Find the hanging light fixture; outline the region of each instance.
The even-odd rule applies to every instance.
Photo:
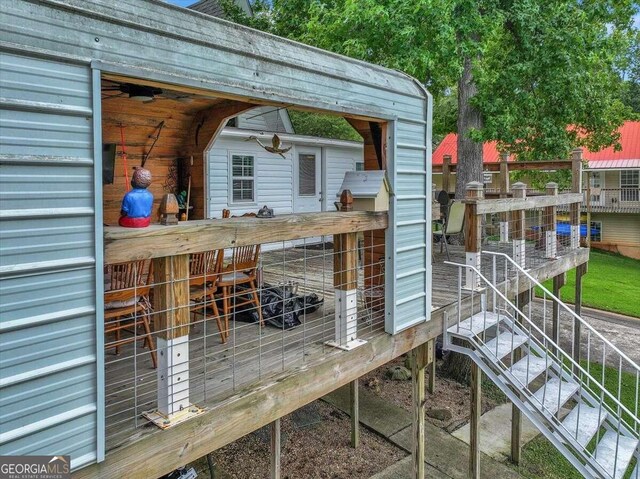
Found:
[[[127,85],[129,99],[145,103],[153,101],[156,95],[162,93],[162,89],[145,86],[130,84]]]

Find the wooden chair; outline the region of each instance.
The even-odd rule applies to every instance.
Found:
[[[260,251],[260,245],[254,245],[234,248],[233,253],[232,261],[222,269],[222,274],[219,282],[217,286],[221,291],[221,295],[223,306],[223,313],[225,321],[225,329],[227,336],[229,333],[229,320],[230,312],[233,308],[251,304],[255,307],[258,313],[260,326],[264,326],[261,304],[259,296],[256,278],[257,278],[257,268]],[[240,293],[236,288],[241,285],[243,288]],[[241,295],[248,297],[244,298],[240,298]],[[223,255],[222,250],[218,255]]]
[[[116,348],[116,354],[119,354],[120,346],[140,338],[144,340],[143,347],[149,346],[153,367],[157,368],[157,360],[155,346],[150,326],[150,317],[151,305],[149,299],[149,294],[151,289],[150,280],[152,276],[152,266],[149,260],[131,262],[109,265],[105,266],[105,292],[104,296],[105,308],[105,334],[115,333],[115,342],[106,345],[106,348]],[[136,336],[135,332],[139,325],[143,327],[144,335]],[[122,331],[133,332],[133,337],[122,338]]]
[[[191,312],[195,315],[198,311],[204,311],[207,307],[211,307],[219,329],[222,343],[226,343],[227,332],[224,330],[215,299],[215,294],[218,290],[218,283],[219,283],[224,251],[219,251],[216,256],[216,251],[208,251],[190,255],[190,277],[189,281],[190,291]]]

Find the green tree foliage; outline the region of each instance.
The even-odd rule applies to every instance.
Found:
[[[627,107],[631,109],[633,113],[628,118],[633,119],[640,120],[640,31],[636,31],[634,36],[632,45],[629,51],[628,59],[629,63],[625,75],[625,79],[623,97],[623,101]]]
[[[469,95],[465,90],[463,105],[480,111],[481,125],[470,129],[464,122],[460,134],[477,142],[497,139],[500,149],[516,153],[522,159],[567,157],[572,147],[583,146],[595,150],[617,143],[616,130],[631,112],[620,100],[626,87],[619,74],[630,66],[629,45],[634,33],[630,19],[639,6],[632,0],[425,0],[274,0],[270,3],[260,0],[253,5],[255,16],[249,19],[237,11],[234,20],[332,51],[404,71],[424,81],[436,98],[435,132],[441,134],[452,128],[451,115],[455,108],[441,109],[440,105],[451,106],[450,86],[478,88]],[[637,101],[637,82],[627,86],[628,104]],[[473,72],[464,84],[459,84],[466,58]]]
[[[347,121],[340,117],[303,111],[289,110],[289,114],[294,130],[297,134],[354,141],[362,141],[362,137],[351,126]]]

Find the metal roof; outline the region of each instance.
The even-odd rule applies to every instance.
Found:
[[[640,121],[627,121],[619,128],[621,150],[615,151],[613,146],[594,152],[583,149],[583,158],[588,161],[588,169],[619,169],[640,168]],[[444,155],[451,155],[453,165],[457,162],[457,133],[450,133],[443,139],[434,152],[432,158],[432,164],[437,165],[442,164]],[[497,149],[497,142],[488,142],[483,145],[483,163],[496,163],[500,161],[500,155]]]

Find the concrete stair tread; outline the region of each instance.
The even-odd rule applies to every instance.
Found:
[[[607,417],[607,411],[603,408],[592,407],[582,402],[577,404],[565,418],[562,423],[569,433],[569,435],[577,441],[582,447],[586,446],[596,433]]]
[[[489,355],[489,357],[496,357],[500,359],[504,358],[508,354],[509,354],[518,347],[527,342],[528,338],[525,336],[507,331],[499,334],[497,337],[480,346],[484,353]]]
[[[539,389],[534,394],[534,404],[539,407],[544,402],[544,413],[553,415],[578,391],[579,387],[578,383],[561,380],[556,377],[550,379]]]
[[[463,321],[448,328],[448,332],[453,336],[463,338],[471,338],[496,325],[501,319],[506,317],[503,315],[499,315],[493,312],[487,311],[474,314],[472,317],[468,318]]]
[[[623,477],[629,465],[638,444],[638,440],[618,433],[611,430],[606,432],[597,445],[594,453],[594,457],[597,462],[609,476],[617,479]],[[617,461],[616,458],[616,444],[618,444],[617,453]]]
[[[550,366],[553,365],[551,361],[544,357],[539,357],[532,354],[528,354],[513,365],[509,370],[509,371],[516,379],[521,384],[527,386]]]

